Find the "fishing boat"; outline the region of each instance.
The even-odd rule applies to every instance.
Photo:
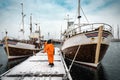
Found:
[[[4,42],[2,43],[4,43],[4,47],[6,52],[8,56],[8,59],[11,60],[19,59],[31,56],[32,55],[35,53],[40,51],[40,48],[38,47],[36,47],[36,45],[28,43],[27,41],[27,43],[23,42],[22,42],[19,40],[12,39],[7,37],[4,38],[6,38]]]
[[[21,58],[28,57],[34,54],[35,53],[36,53],[40,51],[40,45],[39,47],[40,40],[38,44],[37,41],[38,39],[39,41],[39,37],[40,35],[35,36],[34,34],[35,37],[30,37],[30,39],[28,40],[23,39],[21,40],[12,38],[7,36],[7,32],[8,33],[6,30],[6,35],[3,41],[3,42],[5,46],[5,50],[8,56],[9,60],[20,59]],[[21,3],[22,7],[22,26],[23,28],[20,30],[23,34],[24,37],[24,31],[25,33],[24,29],[24,16],[25,16],[23,12],[23,3]],[[30,18],[30,31],[32,29],[31,16]],[[39,32],[40,34],[40,31]]]
[[[80,0],[78,0],[78,23],[76,28],[76,24],[73,23],[68,20],[68,23],[67,28],[63,34],[63,41],[64,41],[62,46],[61,49],[64,55],[66,60],[70,62],[77,63],[75,64],[82,65],[88,67],[97,68],[97,66],[98,66],[100,62],[103,58],[109,46],[110,41],[111,43],[112,35],[112,28],[109,24],[103,23],[95,23],[81,24],[80,21]]]

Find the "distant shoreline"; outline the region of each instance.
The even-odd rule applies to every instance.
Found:
[[[120,39],[112,39],[111,42],[120,42]]]

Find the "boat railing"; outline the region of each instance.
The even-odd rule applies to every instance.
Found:
[[[98,30],[100,26],[103,26],[103,30],[110,32],[112,31],[112,27],[108,24],[104,23],[93,23],[89,24],[83,24],[78,27],[74,28],[76,27],[68,29],[64,32],[64,34],[67,38],[67,36],[72,36],[73,35],[82,33],[95,30]],[[73,26],[75,26],[74,24]]]

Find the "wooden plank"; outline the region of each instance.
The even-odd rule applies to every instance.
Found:
[[[100,26],[98,36],[98,41],[96,49],[95,60],[95,64],[97,64],[99,59],[100,49],[102,37],[103,26]]]

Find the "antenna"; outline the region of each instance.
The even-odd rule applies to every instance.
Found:
[[[68,17],[64,19],[67,20],[67,30],[69,27],[69,20],[73,18],[69,18],[69,15],[66,16]]]

